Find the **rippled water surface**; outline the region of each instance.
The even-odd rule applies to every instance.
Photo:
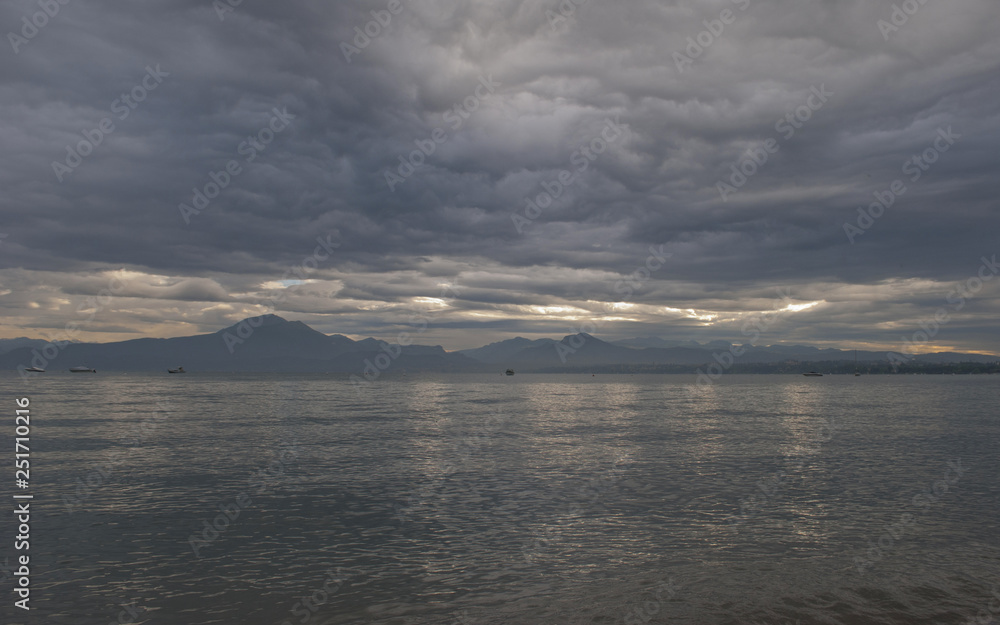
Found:
[[[1000,421],[1000,376],[725,376],[709,388],[696,388],[689,376],[472,375],[396,377],[359,393],[343,377],[251,374],[123,375],[46,373],[26,383],[7,373],[0,381],[9,416],[17,396],[31,398],[31,612],[14,610],[10,577],[3,579],[3,622],[71,624],[126,622],[176,624],[384,623],[388,624],[841,623],[1000,623]],[[2,521],[2,557],[12,558],[15,528],[8,513]],[[3,429],[5,455],[13,460],[13,417]],[[10,466],[1,490],[11,502],[14,472]]]

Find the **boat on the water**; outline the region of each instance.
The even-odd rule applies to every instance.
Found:
[[[85,372],[92,373],[96,373],[96,370],[86,366],[79,366],[75,367],[71,367],[68,371],[75,373],[80,373]]]
[[[505,373],[507,376],[511,376],[515,375],[515,371],[512,369],[507,369]]]
[[[186,372],[182,366],[175,369],[168,369],[168,373],[173,374],[182,373],[186,373]]]
[[[24,370],[27,372],[40,373],[44,373],[45,371],[46,370],[36,367],[29,367]]]
[[[824,374],[813,371],[810,371],[810,372],[803,373],[804,376],[809,377],[822,377],[823,375]]]

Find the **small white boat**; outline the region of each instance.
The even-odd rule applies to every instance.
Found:
[[[507,376],[511,376],[515,375],[515,371],[512,369],[507,369],[505,373]]]
[[[85,372],[92,373],[96,373],[96,370],[89,367],[83,366],[78,366],[76,367],[71,367],[68,371],[75,373],[80,373]]]
[[[173,374],[182,373],[186,373],[186,372],[183,367],[179,367],[175,369],[168,369],[168,373]]]
[[[24,370],[28,372],[39,373],[44,373],[45,371],[46,370],[36,367],[29,367]]]

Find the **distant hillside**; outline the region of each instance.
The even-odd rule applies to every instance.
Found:
[[[464,350],[458,352],[481,362],[495,364],[507,364],[518,353],[525,349],[532,347],[540,347],[554,344],[556,341],[552,339],[545,339],[531,340],[521,337],[493,343],[482,347]]]
[[[995,363],[1000,361],[1000,357],[995,356],[972,354],[966,354],[950,352],[940,352],[942,353],[924,354],[918,355],[914,357],[914,361],[924,363],[966,363],[970,362],[981,363]]]
[[[733,345],[724,341],[716,341],[702,345],[689,340],[670,347],[668,341],[652,337],[629,339],[608,343],[588,334],[578,334],[565,337],[559,341],[544,339],[532,341],[520,337],[462,353],[487,363],[513,367],[519,371],[568,371],[589,367],[612,368],[620,366],[637,368],[643,370],[681,371],[691,366],[695,367],[732,359],[734,365],[774,365],[762,369],[785,370],[776,365],[788,364],[793,370],[798,363],[821,362],[848,362],[853,366],[855,351],[797,345],[791,346],[769,346]],[[1000,357],[971,354],[939,353],[906,358],[907,362],[928,364],[939,363],[996,363]],[[860,363],[890,363],[887,352],[859,351],[856,356]]]
[[[440,346],[414,345],[399,347],[371,338],[356,341],[340,334],[326,335],[299,321],[288,321],[274,314],[244,321],[210,334],[164,339],[149,338],[102,344],[84,343],[65,344],[58,348],[39,339],[10,339],[0,342],[0,368],[20,369],[33,366],[49,370],[63,370],[80,365],[102,370],[127,371],[159,371],[180,366],[189,371],[337,372],[361,375],[390,369],[394,372],[417,371],[491,372],[511,367],[520,372],[597,370],[667,372],[692,370],[714,363],[727,363],[726,371],[786,372],[795,370],[805,363],[842,363],[853,371],[855,352],[851,350],[823,349],[807,346],[736,346],[720,340],[704,345],[688,341],[668,347],[669,341],[654,338],[638,338],[610,343],[588,334],[568,335],[559,340],[515,338],[459,352],[447,352]],[[953,353],[939,353],[906,358],[919,371],[938,371],[933,365],[960,363],[995,364],[1000,357]],[[871,371],[890,365],[886,352],[858,351],[859,364]]]
[[[51,360],[34,348],[20,348],[0,356],[0,369],[34,366],[55,370],[84,365],[100,370],[133,371],[153,371],[182,366],[188,371],[241,371],[334,372],[361,374],[370,364],[381,369],[440,371],[484,370],[482,364],[461,354],[445,352],[441,346],[393,346],[371,338],[358,341],[339,335],[327,336],[298,321],[288,321],[272,314],[252,320],[260,325],[252,327],[247,320],[211,334],[165,339],[141,339],[102,344],[79,343],[66,346]]]
[[[951,363],[923,363],[914,361],[894,366],[886,360],[880,363],[863,363],[856,368],[852,361],[827,361],[811,362],[790,361],[777,363],[737,363],[726,370],[725,374],[800,374],[810,371],[814,371],[827,375],[836,375],[853,376],[856,370],[863,376],[886,374],[951,374],[956,375],[979,374],[1000,374],[1000,362],[986,363],[965,362]],[[699,370],[706,372],[705,366],[668,364],[620,364],[616,365],[562,366],[540,370],[539,373],[585,373],[608,374],[697,374]]]
[[[23,338],[5,339],[0,339],[0,355],[4,354],[19,348],[39,348],[43,346],[48,342],[44,339],[33,339],[21,337]]]
[[[639,349],[648,348],[664,348],[677,347],[700,348],[719,348],[728,349],[730,343],[723,341],[712,341],[705,344],[701,344],[693,340],[682,341],[674,340],[668,340],[657,337],[636,337],[611,342],[612,344]]]

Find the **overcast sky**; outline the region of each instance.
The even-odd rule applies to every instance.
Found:
[[[263,311],[306,322],[322,332],[392,339],[423,316],[432,321],[416,342],[460,349],[520,335],[560,337],[582,328],[609,340],[635,336],[896,349],[925,325],[933,331],[918,351],[955,350],[1000,353],[1000,268],[985,262],[1000,254],[1000,5],[991,0],[860,0],[630,0],[625,2],[381,0],[337,2],[188,0],[141,2],[13,0],[0,4],[4,59],[0,67],[0,275],[1,337],[64,336],[67,323],[79,323],[78,340],[104,341],[210,332]],[[767,319],[758,339],[751,335],[753,319]]]

